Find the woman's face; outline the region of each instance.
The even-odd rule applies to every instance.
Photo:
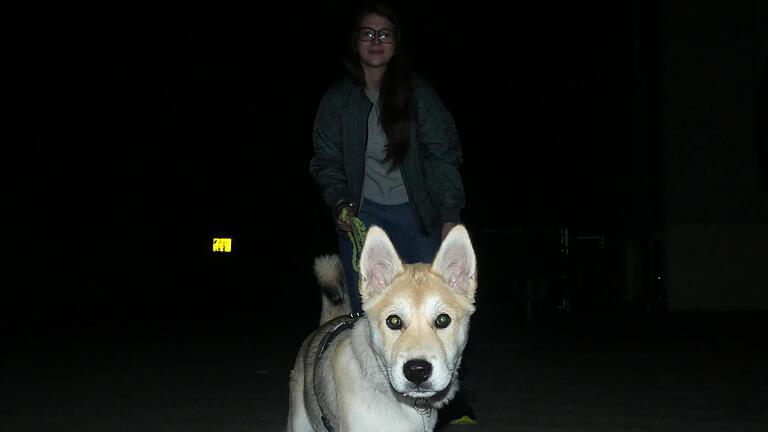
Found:
[[[374,68],[386,67],[395,52],[396,44],[395,26],[386,18],[375,14],[368,14],[360,21],[359,28],[359,35],[357,45],[358,53],[363,67]]]

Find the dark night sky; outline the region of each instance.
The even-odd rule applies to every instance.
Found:
[[[347,1],[309,5],[287,2],[269,7],[194,3],[172,5],[95,3],[52,7],[16,6],[19,19],[10,41],[18,61],[11,65],[23,94],[14,110],[18,118],[10,130],[21,144],[23,163],[18,211],[23,238],[19,253],[42,288],[20,290],[23,301],[45,292],[51,306],[60,300],[87,309],[124,302],[139,305],[171,301],[182,294],[205,304],[206,296],[240,296],[265,271],[304,273],[311,257],[333,247],[330,219],[308,174],[314,109],[338,68],[340,37]],[[434,1],[412,2],[402,9],[417,70],[431,80],[455,116],[465,154],[464,174],[468,198],[464,219],[475,230],[570,226],[589,231],[633,231],[658,225],[658,149],[646,142],[633,144],[633,124],[645,123],[647,136],[654,137],[654,92],[638,95],[639,82],[654,81],[653,12],[617,4],[518,5],[504,12],[495,3],[447,5]],[[218,233],[233,236],[237,250],[230,258],[210,257],[210,238]],[[50,281],[70,280],[76,288],[66,293],[50,288]],[[224,293],[200,282],[221,276]]]
[[[315,105],[337,70],[342,7],[326,9],[316,6],[299,15],[288,8],[242,9],[221,7],[149,8],[87,5],[43,10],[19,38],[24,40],[22,71],[30,81],[26,108],[35,114],[25,134],[35,140],[40,172],[74,195],[65,197],[54,189],[58,198],[85,200],[84,205],[134,208],[183,209],[208,214],[252,212],[275,199],[294,212],[315,190],[307,191],[306,165],[312,151],[309,136]],[[552,9],[531,7],[510,20],[479,8],[454,7],[439,11],[424,5],[407,9],[416,68],[432,80],[456,117],[466,154],[466,180],[471,191],[468,215],[502,225],[538,220],[552,209],[574,208],[568,199],[600,204],[608,191],[593,188],[623,169],[619,141],[627,139],[633,78],[631,20],[627,10]],[[501,216],[488,189],[495,184],[527,210]],[[569,197],[572,187],[581,189],[580,197]],[[545,223],[558,223],[565,213]]]

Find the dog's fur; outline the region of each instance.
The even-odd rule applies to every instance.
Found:
[[[470,317],[474,311],[474,297],[476,289],[476,257],[465,226],[456,225],[445,238],[432,264],[403,264],[385,231],[375,226],[369,228],[360,259],[360,291],[365,315],[357,320],[351,329],[340,332],[324,350],[316,366],[317,351],[324,336],[350,318],[342,316],[335,319],[331,317],[349,313],[349,303],[341,274],[341,263],[337,256],[317,258],[315,272],[322,289],[323,301],[320,327],[305,339],[297,356],[291,376],[287,432],[326,431],[320,415],[325,415],[336,432],[415,431],[433,430],[437,419],[436,409],[448,403],[458,390],[458,371],[468,336]],[[425,415],[416,410],[415,405],[418,399],[426,400],[430,407]],[[447,326],[439,326],[436,318],[445,313],[451,318]],[[400,318],[401,326],[388,327],[388,319],[394,315]]]

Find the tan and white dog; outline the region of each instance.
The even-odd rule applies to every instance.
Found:
[[[476,288],[476,257],[467,231],[463,225],[456,225],[444,239],[433,263],[403,264],[385,231],[375,226],[369,228],[360,259],[360,286],[364,315],[358,319],[349,315],[349,306],[338,257],[322,257],[315,261],[315,272],[323,291],[323,307],[320,327],[306,338],[299,351],[291,375],[287,432],[383,432],[433,431],[437,418],[436,409],[448,403],[458,390],[458,371],[468,338],[470,317],[475,310],[474,299]]]

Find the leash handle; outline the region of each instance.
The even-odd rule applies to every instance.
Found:
[[[347,232],[347,236],[352,244],[352,265],[354,270],[359,273],[359,260],[360,256],[367,232],[367,228],[362,220],[355,216],[351,215],[348,208],[344,207],[341,211],[339,216],[341,220],[350,224],[352,228],[351,232]]]

